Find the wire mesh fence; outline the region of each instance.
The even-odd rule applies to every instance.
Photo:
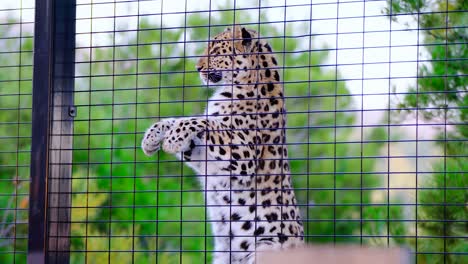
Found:
[[[208,167],[219,161],[214,158],[203,160],[205,176],[162,149],[149,159],[140,147],[146,129],[161,119],[193,117],[202,120],[232,118],[232,126],[222,132],[239,133],[245,118],[241,112],[212,113],[209,108],[227,102],[237,107],[250,102],[249,97],[235,92],[237,83],[217,84],[218,89],[228,89],[223,98],[213,98],[214,89],[199,79],[206,73],[199,62],[216,56],[203,54],[210,40],[228,28],[247,30],[236,41],[250,34],[253,42],[267,42],[273,52],[255,51],[258,59],[274,55],[276,64],[263,66],[260,78],[269,76],[284,88],[284,94],[270,97],[267,111],[261,100],[261,87],[269,88],[269,81],[257,79],[258,88],[253,105],[263,105],[252,114],[259,118],[284,116],[287,120],[284,130],[286,142],[256,142],[255,147],[283,153],[279,158],[237,157],[232,152],[227,160],[256,162],[255,179],[291,174],[292,189],[281,183],[275,193],[294,192],[306,243],[353,244],[389,247],[400,246],[410,249],[415,263],[465,263],[468,258],[467,234],[466,95],[467,91],[466,60],[467,3],[458,0],[424,1],[399,0],[385,1],[308,1],[292,0],[270,1],[177,1],[151,0],[129,1],[87,0],[47,1],[36,4],[24,0],[0,6],[0,40],[4,48],[0,53],[1,186],[0,259],[2,263],[41,263],[211,263],[218,248],[219,232],[214,228],[221,221],[211,213],[228,207],[229,231],[237,221],[253,233],[240,240],[232,239],[224,253],[234,257],[238,247],[248,247],[251,239],[271,238],[257,230],[291,222],[282,216],[283,205],[276,200],[267,205],[262,198],[269,188],[255,184],[245,189],[230,189],[225,206],[210,205],[210,196],[218,192],[208,188]],[[263,208],[280,208],[280,219],[254,214],[257,218],[233,214],[253,207],[259,211]],[[217,141],[213,146],[232,150],[247,145]],[[249,130],[264,136],[275,129],[260,129],[264,124],[259,121]],[[275,100],[284,100],[286,111],[273,112]],[[33,34],[35,38],[34,95],[32,91]],[[233,200],[245,191],[254,193],[254,198]],[[223,77],[235,71],[234,67],[220,71]],[[231,171],[219,176],[240,177]],[[273,172],[276,164],[281,164],[281,172]],[[261,172],[262,161],[269,172]],[[284,240],[282,230],[275,239]]]

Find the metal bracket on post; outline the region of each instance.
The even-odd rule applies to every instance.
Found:
[[[75,106],[69,106],[68,111],[68,113],[69,117],[73,117],[72,118],[76,117],[77,113],[77,110]]]
[[[71,176],[73,117],[70,110],[73,106],[75,45],[75,24],[76,0],[36,0],[35,17],[33,92],[32,128],[31,168],[28,251],[28,263],[34,264],[49,263],[69,263],[70,241]]]

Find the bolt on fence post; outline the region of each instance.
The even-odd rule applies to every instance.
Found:
[[[71,177],[73,120],[74,116],[69,114],[69,110],[73,105],[75,45],[75,22],[76,0],[36,0],[35,15],[33,92],[32,127],[30,204],[29,213],[28,263],[69,263],[70,239]]]

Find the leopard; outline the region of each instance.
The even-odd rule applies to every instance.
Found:
[[[258,252],[288,249],[302,246],[304,242],[304,229],[291,181],[291,177],[286,138],[286,113],[283,88],[278,61],[269,43],[254,30],[238,25],[232,25],[213,37],[198,60],[196,68],[204,85],[215,90],[208,100],[204,113],[198,116],[177,118],[166,118],[155,123],[148,128],[142,140],[142,150],[148,157],[161,149],[167,153],[175,155],[194,170],[205,193],[205,201],[214,239],[213,264],[233,263],[244,264],[257,262]]]

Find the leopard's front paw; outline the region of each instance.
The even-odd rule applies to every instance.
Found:
[[[169,132],[163,144],[163,150],[168,153],[174,154],[187,151],[191,149],[192,148],[191,144],[193,136],[194,135],[188,134],[172,134],[172,136]]]
[[[152,155],[160,149],[161,143],[164,139],[166,133],[171,127],[174,122],[174,119],[166,119],[152,125],[150,128],[148,128],[143,138],[141,145],[143,152],[148,156]]]

